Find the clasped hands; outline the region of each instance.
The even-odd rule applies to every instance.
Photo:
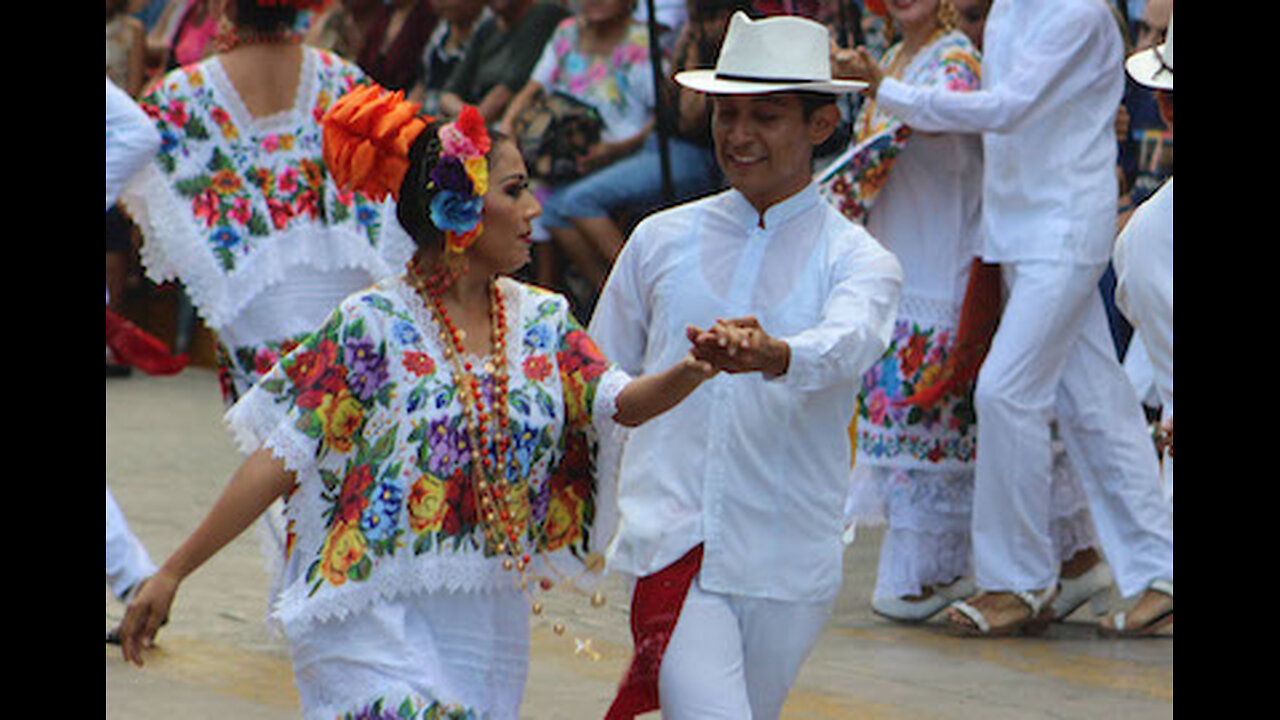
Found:
[[[686,335],[692,345],[691,356],[696,360],[706,363],[715,370],[732,374],[756,372],[774,376],[784,374],[789,366],[790,349],[787,343],[773,338],[764,330],[755,316],[724,320],[719,318],[710,328],[702,329],[692,325],[687,326]]]

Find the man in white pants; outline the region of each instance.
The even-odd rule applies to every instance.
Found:
[[[981,91],[961,93],[910,86],[883,75],[865,55],[855,76],[868,81],[878,104],[917,130],[983,133],[985,164],[983,188],[983,258],[1000,264],[1006,290],[1006,307],[978,380],[974,398],[979,421],[973,525],[975,581],[983,593],[948,610],[947,621],[962,634],[1001,634],[1038,627],[1059,580],[1049,530],[1050,420],[1057,414],[1066,447],[1081,474],[1101,543],[1123,596],[1140,598],[1130,615],[1138,628],[1172,613],[1173,548],[1171,508],[1160,496],[1157,462],[1136,396],[1113,351],[1097,283],[1111,255],[1115,232],[1117,194],[1114,119],[1124,88],[1123,41],[1105,0],[995,0],[985,26]]]
[[[732,17],[715,69],[677,74],[680,84],[712,96],[714,149],[732,189],[649,216],[640,223],[618,257],[595,310],[589,332],[612,362],[636,374],[688,353],[691,338],[697,353],[724,370],[667,415],[631,432],[623,454],[619,492],[620,525],[607,557],[612,569],[637,578],[631,604],[636,656],[607,718],[617,720],[661,707],[663,718],[776,719],[803,661],[829,617],[841,582],[843,505],[851,456],[847,433],[861,376],[888,346],[903,276],[895,258],[822,198],[812,180],[812,150],[830,136],[839,120],[836,95],[861,89],[862,83],[831,81],[828,30],[816,22],[785,16],[752,21],[740,12]]]

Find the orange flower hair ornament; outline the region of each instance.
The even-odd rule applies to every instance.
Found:
[[[383,200],[389,195],[398,201],[403,180],[409,166],[409,151],[421,133],[437,120],[433,117],[419,115],[420,104],[406,101],[402,91],[389,92],[374,83],[357,87],[336,101],[323,117],[323,151],[326,164],[339,186],[359,191],[376,200]],[[448,252],[460,253],[472,245],[482,232],[483,197],[488,188],[488,165],[486,156],[490,148],[490,139],[479,111],[468,104],[454,121],[439,126],[427,150],[436,157],[428,179],[427,189],[432,198],[428,210],[432,223],[444,233]]]

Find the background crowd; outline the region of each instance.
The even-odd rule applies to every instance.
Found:
[[[542,172],[538,194],[547,211],[529,278],[571,295],[584,322],[628,229],[648,212],[726,187],[710,149],[709,110],[703,96],[681,91],[670,79],[676,70],[712,66],[727,17],[740,8],[756,16],[783,13],[802,15],[827,24],[841,47],[866,46],[878,58],[901,34],[876,0],[661,0],[657,1],[656,44],[650,45],[647,1],[635,0],[331,0],[300,14],[296,31],[304,42],[348,58],[384,87],[403,90],[427,112],[455,113],[463,101],[478,105],[488,120],[509,131],[538,95],[570,96],[599,110],[597,137],[570,172]],[[107,77],[136,99],[166,72],[216,52],[220,21],[208,10],[209,0],[107,0]],[[1117,208],[1121,221],[1172,172],[1173,133],[1161,120],[1152,94],[1128,81],[1116,121],[1121,193]],[[107,277],[118,309],[128,295],[148,291],[135,258],[138,239],[127,218],[114,210],[108,217]],[[1129,52],[1156,44],[1167,22],[1169,0],[1110,0]],[[990,0],[954,0],[956,26],[979,47]],[[1132,329],[1110,300],[1115,278],[1109,271],[1101,282],[1118,355],[1127,356]],[[847,127],[819,153],[819,167],[845,149],[861,96],[842,104]],[[175,343],[179,351],[188,347],[197,319],[183,294]],[[1140,343],[1130,364],[1133,375],[1150,390]],[[660,85],[655,95],[650,50],[655,46],[661,55]]]

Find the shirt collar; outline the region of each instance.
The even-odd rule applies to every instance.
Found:
[[[768,207],[763,214],[763,229],[772,231],[788,220],[809,209],[821,199],[816,183],[811,181],[804,188],[790,196]],[[739,190],[731,189],[729,195],[735,206],[732,213],[735,218],[741,218],[748,227],[760,228],[761,217],[755,208]]]

